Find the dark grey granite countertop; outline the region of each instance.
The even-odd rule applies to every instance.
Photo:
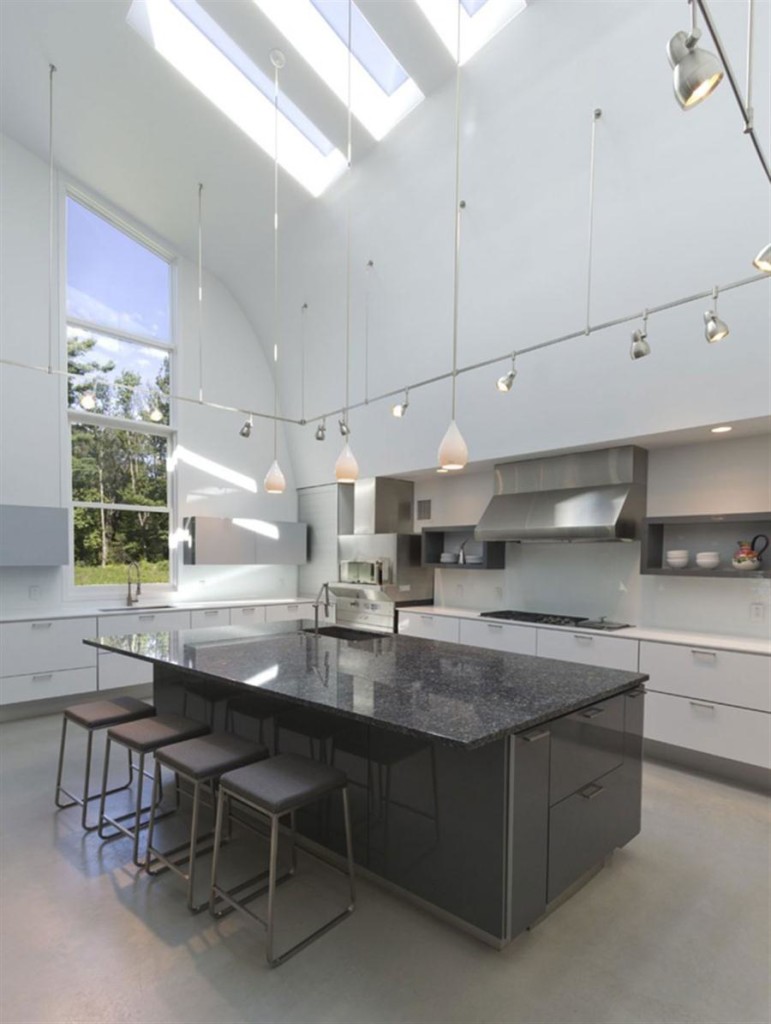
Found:
[[[506,734],[523,731],[632,688],[648,679],[647,675],[398,635],[353,642],[305,633],[308,622],[283,622],[254,628],[227,627],[99,637],[84,642],[111,651],[232,683],[309,707],[409,734],[471,748],[497,739]]]

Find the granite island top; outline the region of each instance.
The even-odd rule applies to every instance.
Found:
[[[510,733],[524,731],[640,685],[647,675],[392,634],[353,642],[313,635],[311,622],[295,621],[255,627],[228,627],[109,636],[83,641],[93,646],[214,679],[232,683],[311,708],[412,735],[467,748],[481,746]]]

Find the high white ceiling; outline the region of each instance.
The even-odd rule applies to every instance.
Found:
[[[205,263],[233,292],[254,324],[258,321],[253,286],[268,244],[272,225],[272,161],[125,23],[131,0],[2,0],[0,7],[0,129],[46,160],[48,147],[48,64],[55,63],[55,161],[66,173],[158,234],[184,255],[194,258],[196,247],[197,182],[205,184]],[[203,5],[266,73],[272,75],[268,52],[278,45],[288,54],[281,87],[339,149],[346,150],[346,110],[249,0],[200,0]],[[381,0],[357,0],[360,7],[427,96],[453,73],[453,62],[415,4]],[[307,204],[331,201],[338,183],[321,199],[312,199],[285,174],[281,176],[281,203],[285,218],[295,215]],[[354,162],[358,164],[375,145],[370,136],[354,123]]]

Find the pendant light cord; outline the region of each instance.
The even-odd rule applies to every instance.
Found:
[[[197,264],[198,286],[198,346],[199,368],[199,403],[203,403],[204,399],[203,332],[203,275],[202,252],[202,201],[203,183],[198,184],[198,247]]]
[[[458,0],[457,11],[456,87],[455,108],[455,226],[454,253],[453,302],[452,372],[452,412],[451,419],[455,421],[456,409],[456,394],[458,331],[459,285],[461,217],[460,186],[460,120],[461,86],[461,0]]]
[[[350,397],[350,356],[351,322],[351,207],[352,129],[352,0],[348,0],[348,53],[347,76],[347,201],[346,228],[346,355],[345,378],[345,407],[344,420],[347,428]]]
[[[370,259],[366,263],[365,309],[364,348],[364,404],[369,405],[369,336],[370,292],[370,278],[374,262]]]
[[[305,412],[306,408],[306,387],[305,383],[306,375],[306,330],[305,326],[308,307],[308,303],[304,302],[301,307],[301,422],[304,424],[306,420]]]
[[[592,276],[593,238],[595,188],[595,168],[596,134],[597,123],[602,115],[601,109],[597,108],[593,111],[592,120],[589,179],[589,212],[588,235],[587,268],[586,311],[586,322],[585,333],[587,337],[591,332],[591,298]]]
[[[49,64],[49,130],[48,137],[49,159],[49,240],[48,291],[48,374],[53,373],[54,325],[54,302],[53,298],[54,280],[54,260],[55,256],[54,235],[54,162],[53,147],[54,95],[54,75],[57,70],[54,64]]]
[[[277,460],[277,424],[278,394],[278,355],[279,333],[279,242],[278,227],[279,211],[278,207],[279,189],[279,63],[274,62],[274,179],[273,183],[274,213],[273,236],[274,290],[274,342],[273,355],[274,367],[273,438],[273,448],[274,460]]]

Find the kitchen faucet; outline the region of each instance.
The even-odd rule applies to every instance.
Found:
[[[141,578],[139,565],[136,561],[132,561],[127,564],[127,604],[129,607],[138,602],[141,594]],[[132,598],[131,581],[131,570],[133,566],[135,570],[136,582],[135,596]]]
[[[314,610],[314,628],[317,635],[319,630],[319,608],[323,602],[326,617],[329,617],[330,605],[330,601],[329,582],[325,582],[321,586],[313,606]],[[325,599],[322,603],[322,595],[325,595]]]

